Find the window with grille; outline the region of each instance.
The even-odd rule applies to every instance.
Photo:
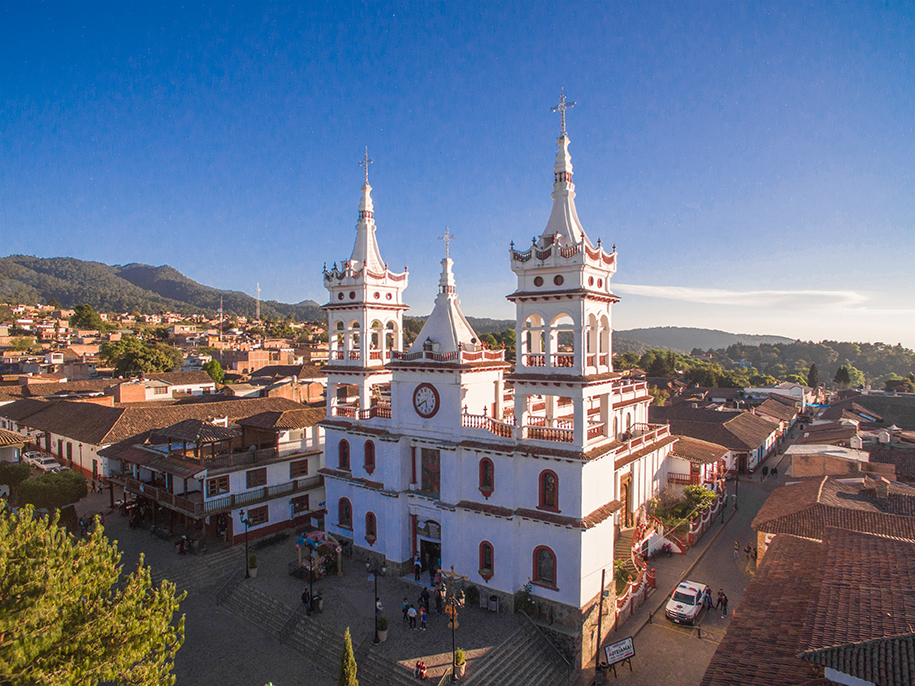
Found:
[[[207,497],[211,497],[227,493],[230,491],[230,484],[228,475],[208,479],[206,483]]]
[[[308,459],[303,459],[290,462],[290,479],[296,479],[300,477],[307,476],[309,472],[308,465]]]
[[[297,514],[310,511],[309,494],[304,494],[306,495],[297,496],[290,499],[292,507],[293,514]]]
[[[251,508],[248,513],[249,526],[256,526],[269,522],[268,510],[268,506],[266,505],[256,508]]]
[[[253,488],[266,485],[267,481],[267,472],[266,467],[257,469],[246,471],[246,482],[247,488]]]

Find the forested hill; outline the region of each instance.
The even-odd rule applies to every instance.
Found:
[[[81,304],[89,304],[98,312],[137,312],[145,314],[168,311],[184,314],[202,313],[215,314],[221,297],[227,315],[254,317],[257,301],[247,294],[236,291],[223,291],[197,283],[169,266],[154,267],[140,264],[118,265],[114,266],[70,258],[41,258],[19,255],[0,258],[0,302],[46,303],[53,299],[66,309]],[[297,321],[318,321],[326,318],[317,302],[309,301],[293,304],[265,301],[261,303],[261,317],[269,318],[293,316]]]
[[[736,334],[723,331],[688,327],[654,327],[614,331],[614,343],[621,339],[631,343],[640,343],[652,348],[672,350],[688,353],[697,348],[702,350],[726,348],[735,344],[754,346],[765,344],[778,345],[794,343],[794,339],[772,335]]]

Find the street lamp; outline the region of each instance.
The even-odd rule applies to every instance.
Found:
[[[379,644],[380,640],[378,632],[378,627],[377,616],[378,618],[377,604],[379,601],[377,582],[379,571],[382,575],[386,574],[387,569],[385,563],[379,568],[373,568],[372,561],[366,561],[366,570],[368,574],[371,574],[374,581],[374,596],[373,607],[374,635],[373,644]]]
[[[463,607],[465,603],[465,599],[463,591],[458,591],[456,586],[458,578],[467,578],[453,573],[453,565],[451,573],[443,572],[443,594],[445,597],[446,611],[451,617],[450,625],[452,636],[452,681],[457,681],[455,630],[458,624],[457,619],[457,609]]]
[[[250,572],[248,562],[248,528],[250,523],[249,519],[245,517],[245,510],[241,509],[239,512],[240,520],[245,526],[245,578],[250,578]]]

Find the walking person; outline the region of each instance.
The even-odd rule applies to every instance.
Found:
[[[430,601],[431,595],[427,587],[424,587],[419,598],[419,602],[421,606],[425,608],[428,612],[430,605]]]
[[[380,616],[383,612],[383,606],[382,602],[380,598],[376,597],[376,616]]]
[[[724,594],[723,589],[719,589],[718,593],[717,594],[717,601],[715,605],[716,609],[720,608],[723,602]]]
[[[734,559],[739,559],[740,549],[739,541],[735,541],[734,546],[734,551],[733,555]]]
[[[443,599],[441,587],[437,586],[435,590],[435,597],[436,611],[438,616],[441,616],[443,612]]]
[[[773,467],[771,471],[772,473],[772,477],[775,479],[779,478],[778,477],[778,472],[777,467]]]
[[[408,601],[405,596],[402,603],[403,620],[404,624],[408,623],[408,611],[409,605]]]
[[[763,466],[762,469],[762,476],[761,480],[763,480],[768,476],[769,470],[768,466]]]
[[[722,613],[723,618],[727,617],[727,613],[728,599],[726,595],[723,591],[721,591]]]
[[[426,607],[420,607],[420,626],[422,631],[425,631],[427,628],[428,612]]]
[[[414,558],[414,571],[415,581],[419,582],[421,577],[422,565],[419,553],[417,553]]]
[[[748,543],[744,549],[747,561],[749,561],[751,558],[752,551],[752,547],[750,543]]]
[[[409,626],[410,630],[416,630],[416,623],[417,611],[415,607],[411,604],[408,609],[407,613],[409,620]]]

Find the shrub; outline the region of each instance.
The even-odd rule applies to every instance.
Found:
[[[532,584],[529,580],[520,591],[515,594],[515,603],[514,603],[516,611],[531,615],[537,607],[531,593],[532,589]]]
[[[248,564],[249,568],[256,568],[257,566],[257,558],[256,554],[251,553],[249,556],[248,560]]]
[[[389,623],[387,617],[383,614],[376,617],[376,627],[378,631],[387,631]]]
[[[460,665],[464,664],[466,658],[464,649],[458,647],[455,652],[455,664]]]

